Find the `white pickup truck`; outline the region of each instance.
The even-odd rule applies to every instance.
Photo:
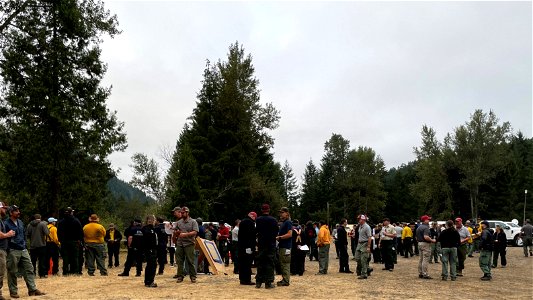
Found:
[[[514,220],[510,222],[506,222],[498,220],[488,220],[490,229],[495,229],[496,225],[500,225],[500,226],[504,231],[506,235],[508,242],[509,243],[516,246],[522,246],[522,239],[520,238],[521,226],[518,225],[518,221]]]

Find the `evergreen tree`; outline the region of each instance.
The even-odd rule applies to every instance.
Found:
[[[123,124],[117,121],[115,114],[107,109],[106,100],[110,94],[110,89],[99,85],[106,71],[106,65],[100,61],[100,45],[102,35],[113,36],[118,33],[116,17],[105,10],[101,2],[65,0],[51,1],[26,1],[27,6],[8,6],[0,6],[1,10],[15,7],[15,11],[1,11],[0,14],[9,16],[2,22],[0,72],[1,79],[0,100],[0,179],[0,191],[14,202],[46,214],[57,212],[60,206],[72,205],[82,209],[96,206],[106,195],[105,185],[112,174],[107,158],[113,151],[122,150],[126,147],[126,139],[122,130]]]
[[[299,196],[297,191],[298,187],[296,179],[294,176],[293,171],[289,164],[287,159],[284,164],[282,169],[283,175],[283,185],[282,198],[288,202],[286,204],[290,211],[292,212],[293,216],[299,216],[298,212],[299,206],[298,200]]]
[[[195,179],[200,190],[199,195],[189,197],[186,201],[202,201],[201,207],[208,207],[208,217],[228,220],[245,215],[251,209],[258,209],[261,202],[271,203],[274,208],[280,208],[283,175],[280,166],[274,162],[270,151],[274,142],[269,132],[277,127],[279,114],[271,104],[261,105],[257,79],[255,79],[251,55],[245,56],[243,48],[237,43],[230,46],[227,60],[212,64],[208,61],[197,103],[187,127],[180,136],[173,165],[169,171],[169,189],[176,194],[174,198],[184,196],[183,187],[179,188],[180,175],[188,170],[196,170],[188,185],[193,188]],[[190,155],[186,158],[187,164],[175,163],[185,155]]]

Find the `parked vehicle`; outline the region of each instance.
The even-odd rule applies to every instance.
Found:
[[[503,230],[506,235],[508,243],[509,243],[516,246],[522,246],[522,240],[520,237],[521,227],[518,225],[512,222],[506,222],[498,220],[488,220],[489,224],[489,228],[495,230],[496,225],[499,225]],[[509,223],[513,224],[514,225],[509,225]]]

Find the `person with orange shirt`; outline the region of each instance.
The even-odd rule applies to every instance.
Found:
[[[320,227],[317,239],[318,254],[319,260],[319,271],[316,275],[323,275],[327,274],[328,268],[329,257],[329,253],[331,238],[328,226],[325,221],[321,220],[319,223]]]
[[[89,218],[89,223],[83,227],[84,239],[86,246],[87,260],[88,276],[94,276],[95,269],[95,260],[98,269],[103,277],[108,275],[107,270],[105,266],[104,256],[105,250],[104,238],[106,234],[105,228],[99,223],[99,219],[96,214],[92,214]]]

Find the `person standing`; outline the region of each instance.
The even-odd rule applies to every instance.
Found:
[[[298,220],[293,220],[292,239],[291,262],[290,271],[292,275],[297,275],[302,276],[305,270],[305,265],[306,251],[302,250],[302,246],[307,245],[306,235],[303,228],[300,225]]]
[[[157,253],[158,244],[159,240],[156,231],[154,227],[156,220],[155,216],[150,215],[146,217],[146,225],[142,227],[142,248],[144,253],[144,257],[146,261],[145,273],[144,280],[145,287],[149,287],[154,288],[158,286],[155,281]]]
[[[234,227],[231,232],[231,256],[233,263],[233,270],[234,274],[238,274],[239,272],[239,268],[238,243],[238,239],[239,225],[241,221],[242,220],[236,219]]]
[[[528,219],[526,219],[521,231],[521,237],[523,242],[523,246],[524,256],[528,258],[528,247],[529,249],[529,256],[533,258],[533,225],[531,225],[531,221]]]
[[[5,275],[6,269],[6,262],[8,247],[8,242],[11,237],[15,236],[15,231],[11,230],[7,231],[5,225],[3,221],[6,215],[7,204],[3,202],[0,202],[0,300],[6,299],[2,295],[3,279]]]
[[[404,249],[402,243],[402,235],[403,229],[400,222],[399,222],[395,225],[396,235],[396,236],[394,240],[395,248],[396,249],[395,263],[397,263],[397,255],[403,256],[404,254]]]
[[[430,238],[436,240],[437,240],[437,242],[431,244],[431,248],[430,263],[434,263],[432,262],[439,263],[439,256],[441,253],[440,244],[438,241],[438,235],[439,237],[441,231],[439,226],[437,222],[433,222],[431,227],[430,230]]]
[[[367,217],[363,214],[359,216],[358,241],[358,245],[356,251],[356,258],[357,266],[356,270],[358,275],[357,279],[367,279],[367,275],[368,277],[373,270],[368,266],[369,256],[371,252],[372,234],[370,226],[366,223]]]
[[[414,255],[412,245],[413,233],[411,227],[406,223],[402,231],[402,236],[401,238],[403,246],[404,256],[406,258],[415,256]]]
[[[317,234],[315,230],[315,226],[312,221],[307,221],[305,231],[306,235],[309,249],[309,258],[312,262],[314,257],[318,262],[318,252],[316,242]]]
[[[380,243],[379,248],[382,249],[382,257],[384,265],[383,270],[387,270],[392,272],[394,268],[394,255],[395,251],[394,246],[394,240],[396,237],[396,231],[395,226],[392,225],[389,218],[383,218],[383,226],[381,232]]]
[[[287,207],[282,207],[279,212],[280,216],[281,224],[278,234],[276,238],[279,243],[278,246],[278,251],[281,269],[282,280],[276,283],[279,286],[290,286],[290,266],[291,262],[292,240],[292,224],[289,211]]]
[[[81,271],[81,267],[79,263],[79,258],[81,242],[83,239],[83,230],[80,221],[73,215],[74,211],[71,207],[67,207],[64,212],[64,217],[58,223],[57,230],[59,242],[61,243],[61,256],[63,261],[62,270],[63,276],[70,275],[78,275]]]
[[[467,245],[468,241],[471,237],[470,233],[466,227],[462,225],[462,220],[459,216],[455,219],[456,229],[459,234],[461,239],[461,243],[457,250],[458,254],[457,255],[458,259],[457,270],[457,276],[462,277],[463,275],[464,263],[466,259],[467,255]]]
[[[107,244],[108,258],[108,268],[113,268],[113,258],[114,260],[114,267],[118,267],[120,263],[119,260],[120,247],[120,243],[122,239],[122,235],[120,231],[116,230],[115,225],[111,223],[105,235],[104,240]]]
[[[265,283],[265,288],[268,289],[275,287],[273,283],[274,279],[276,240],[278,232],[278,225],[276,219],[270,215],[270,206],[267,204],[262,204],[261,211],[262,215],[256,219],[256,226],[258,242],[258,254],[256,260],[257,269],[256,280],[256,288],[261,288],[262,284]]]
[[[346,230],[347,220],[348,219],[342,218],[339,225],[337,232],[337,247],[339,251],[339,273],[354,273],[350,269],[349,265],[348,246],[348,235]]]
[[[225,227],[225,223],[223,220],[219,221],[219,226],[218,231],[216,236],[218,249],[226,267],[229,266],[229,260],[228,247],[229,249],[228,241],[230,237],[230,231],[229,229],[226,225]]]
[[[84,226],[83,228],[85,247],[86,245],[86,251],[88,274],[90,276],[94,276],[95,270],[95,260],[96,262],[96,266],[100,272],[101,276],[107,276],[107,270],[105,266],[105,245],[104,238],[106,234],[105,228],[99,223],[99,219],[96,214],[92,214],[89,218],[89,223]]]
[[[34,268],[34,273],[38,274],[40,278],[46,278],[48,270],[46,267],[46,239],[49,233],[49,230],[47,226],[47,222],[41,220],[41,214],[34,214],[34,220],[29,223],[26,229],[26,237],[29,239],[30,243],[29,247],[31,260]]]
[[[490,262],[493,249],[493,236],[489,229],[489,224],[486,220],[481,222],[482,230],[480,241],[480,250],[479,265],[484,275],[480,279],[483,281],[489,281],[492,279],[491,272],[491,266]]]
[[[177,282],[180,283],[184,281],[184,263],[187,263],[189,275],[192,283],[197,283],[197,275],[194,263],[195,238],[199,230],[197,222],[189,216],[189,208],[184,206],[181,210],[181,218],[177,223],[178,235],[177,233],[176,251],[178,270],[177,276],[178,274]]]
[[[501,229],[500,225],[496,225],[496,230],[493,236],[494,243],[493,244],[494,247],[493,252],[492,268],[496,268],[498,263],[498,256],[502,257],[501,258],[501,264],[502,268],[505,268],[507,263],[506,257],[506,253],[507,241],[506,235],[502,228]]]
[[[429,221],[431,220],[431,217],[425,215],[421,217],[421,223],[418,227],[416,231],[416,238],[418,243],[418,247],[420,255],[419,263],[418,266],[419,278],[426,279],[432,279],[428,273],[428,267],[429,261],[431,257],[431,244],[436,243],[436,239],[431,238],[430,235]]]
[[[46,250],[47,255],[46,262],[46,269],[49,270],[50,268],[50,261],[52,261],[52,275],[57,275],[59,271],[59,251],[60,243],[58,237],[56,224],[57,220],[51,216],[48,220],[48,224],[49,234],[47,237]]]
[[[164,275],[164,268],[167,263],[167,246],[168,236],[165,230],[164,218],[158,216],[155,220],[155,224],[153,224],[154,230],[157,236],[157,247],[156,251],[158,268],[157,275]]]
[[[143,236],[141,224],[141,220],[136,218],[126,230],[125,229],[124,235],[127,239],[126,243],[128,251],[126,261],[124,265],[124,269],[122,273],[118,274],[118,276],[129,276],[130,269],[135,265],[136,269],[136,277],[140,277],[142,272],[142,265],[143,261],[142,248]]]
[[[175,262],[177,265],[177,257],[176,246],[177,238],[179,234],[179,231],[177,227],[177,222],[182,219],[181,218],[181,207],[176,206],[178,207],[174,207],[172,211],[174,216],[176,219],[176,221],[172,223],[172,230],[171,243],[174,247],[174,254]],[[176,269],[176,274],[172,277],[175,279],[179,278],[178,277],[178,269]]]
[[[442,231],[438,238],[438,242],[441,244],[441,248],[442,256],[441,255],[442,268],[441,277],[443,281],[447,280],[448,276],[448,264],[449,266],[450,274],[449,274],[452,281],[456,281],[456,268],[457,248],[460,244],[460,237],[454,226],[453,220],[448,220],[446,223],[446,229]]]
[[[20,210],[18,206],[13,205],[8,208],[9,217],[4,223],[7,232],[13,231],[15,234],[10,239],[8,243],[8,254],[6,262],[8,274],[8,284],[11,298],[19,298],[17,283],[17,276],[19,272],[23,277],[27,287],[28,287],[28,296],[40,296],[46,294],[37,289],[35,282],[35,275],[31,261],[31,259],[26,248],[26,241],[24,233],[24,225],[20,219]]]
[[[254,285],[255,283],[251,281],[253,256],[256,246],[256,239],[257,237],[255,225],[255,221],[257,217],[257,213],[253,212],[248,213],[247,217],[242,220],[239,225],[238,238],[238,243],[237,241],[238,248],[239,272],[239,279],[241,285]]]
[[[329,265],[329,252],[330,248],[331,238],[330,232],[328,226],[325,221],[321,220],[319,223],[320,229],[317,238],[318,255],[319,263],[319,271],[316,275],[323,275],[327,274],[328,269]]]

